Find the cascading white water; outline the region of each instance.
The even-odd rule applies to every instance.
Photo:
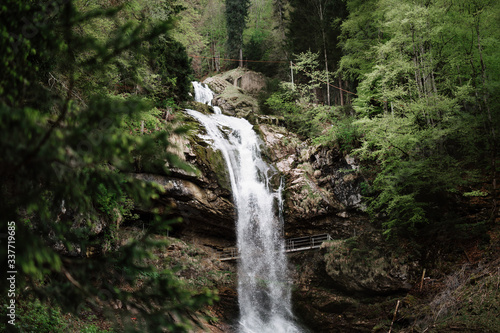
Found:
[[[221,109],[217,106],[213,106],[212,103],[213,97],[214,99],[214,94],[210,88],[204,84],[193,80],[192,84],[194,88],[195,92],[195,101],[198,102],[206,104],[213,107],[215,115],[216,114],[220,114],[222,113]]]
[[[257,135],[248,120],[217,114],[207,116],[193,110],[185,110],[206,128],[208,139],[213,142],[213,146],[221,151],[228,167],[233,193],[233,199],[237,208],[237,244],[239,252],[238,271],[238,296],[240,311],[240,317],[238,331],[242,333],[293,333],[302,331],[294,322],[291,307],[291,287],[287,271],[287,265],[282,234],[282,222],[275,209],[281,205],[281,189],[275,193],[268,182],[275,171],[262,159]],[[198,93],[196,84],[194,92]]]

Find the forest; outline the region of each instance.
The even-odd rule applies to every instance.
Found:
[[[211,288],[188,285],[176,277],[176,267],[159,268],[152,264],[155,251],[166,245],[153,235],[167,235],[174,224],[183,222],[154,207],[164,188],[131,176],[136,170],[193,171],[193,167],[170,151],[176,138],[192,130],[182,111],[192,99],[191,83],[240,66],[266,75],[267,88],[257,96],[261,112],[283,120],[286,128],[313,145],[334,149],[359,160],[364,181],[361,188],[367,215],[389,245],[420,255],[439,242],[444,249],[472,241],[486,242],[500,223],[498,198],[500,109],[500,2],[491,0],[99,0],[4,0],[0,6],[0,186],[2,285],[2,331],[33,332],[191,332],[201,324],[194,314],[219,301],[218,293]],[[138,207],[152,207],[147,229],[134,239],[122,242],[117,236],[120,223],[139,219]],[[105,329],[84,318],[92,307],[104,308],[100,313],[117,325]],[[460,209],[463,201],[487,201],[485,210],[473,218]]]

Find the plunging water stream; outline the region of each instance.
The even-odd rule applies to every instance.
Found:
[[[195,101],[198,102],[202,103],[207,104],[213,107],[215,115],[216,114],[220,114],[222,113],[221,109],[217,106],[213,106],[212,103],[212,99],[214,98],[214,94],[210,88],[203,84],[199,82],[193,80],[192,84],[194,88],[195,92]]]
[[[301,331],[294,321],[291,309],[291,288],[288,274],[282,234],[282,224],[276,208],[280,206],[281,198],[281,191],[273,191],[269,181],[275,171],[262,159],[259,143],[259,139],[252,126],[247,120],[218,114],[206,115],[193,110],[185,111],[198,120],[206,129],[207,134],[206,139],[212,142],[213,147],[221,151],[227,165],[231,182],[234,202],[237,208],[237,217],[236,226],[239,255],[238,268],[238,296],[240,311],[238,331],[242,333],[292,333]],[[209,88],[193,82],[197,101],[210,104],[214,94],[205,90]]]

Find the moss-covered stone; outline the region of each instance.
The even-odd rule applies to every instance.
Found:
[[[230,192],[231,192],[231,185],[229,173],[223,156],[221,151],[214,149],[210,146],[204,141],[200,139],[196,136],[192,136],[191,139],[193,151],[196,156],[196,164],[206,173],[212,173],[220,187]],[[211,179],[210,175],[206,175],[210,177]]]
[[[192,101],[184,103],[183,108],[195,110],[204,114],[213,114],[214,112],[213,108],[210,106],[206,104],[194,101]]]
[[[252,115],[260,113],[259,105],[257,99],[250,94],[249,91],[245,91],[233,83],[238,79],[238,78],[248,74],[246,70],[241,69],[237,69],[206,79],[204,83],[208,84],[210,88],[218,94],[214,99],[214,104],[220,107],[224,114],[249,119]]]

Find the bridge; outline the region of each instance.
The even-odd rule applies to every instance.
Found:
[[[285,239],[285,252],[288,253],[303,251],[320,248],[321,244],[332,239],[329,234],[318,234],[320,235],[309,236],[287,239]],[[226,261],[235,260],[239,258],[238,248],[234,247],[224,249],[218,253],[218,257],[220,261]]]

